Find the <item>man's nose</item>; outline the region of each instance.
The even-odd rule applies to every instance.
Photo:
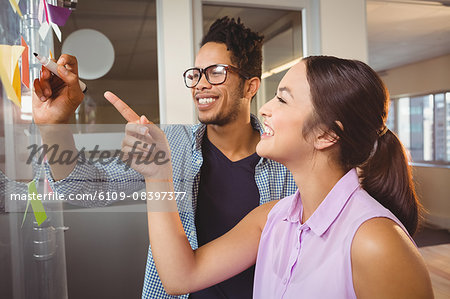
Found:
[[[211,88],[213,86],[207,81],[205,73],[204,75],[203,73],[198,83],[196,86],[196,89],[200,90],[207,89]]]

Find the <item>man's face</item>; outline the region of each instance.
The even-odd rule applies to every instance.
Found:
[[[192,93],[195,104],[198,110],[198,118],[201,123],[207,124],[224,125],[234,121],[243,109],[244,101],[241,100],[243,96],[243,82],[241,77],[234,72],[229,71],[225,82],[219,85],[211,85],[206,79],[203,73],[200,80],[195,87],[191,88]],[[201,68],[205,68],[211,65],[220,64],[226,64],[236,66],[232,64],[229,51],[227,51],[226,45],[221,43],[208,42],[200,49],[195,62],[195,67]]]

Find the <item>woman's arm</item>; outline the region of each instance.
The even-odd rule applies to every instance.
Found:
[[[225,280],[243,271],[255,263],[261,233],[266,221],[268,213],[276,202],[272,202],[258,207],[252,211],[231,230],[226,234],[194,251],[191,247],[185,234],[177,209],[175,201],[154,201],[148,200],[148,223],[151,248],[156,267],[167,294],[175,295],[184,294],[200,290]],[[173,191],[173,184],[168,181],[146,179],[147,192]]]
[[[251,212],[230,231],[221,237],[193,251],[184,232],[175,200],[168,200],[170,196],[166,196],[164,200],[154,200],[148,195],[147,206],[149,235],[153,258],[159,275],[167,293],[172,294],[184,294],[206,288],[241,272],[255,263],[261,233],[266,221],[268,213],[275,203],[273,202],[256,208]],[[148,121],[144,115],[140,117],[115,95],[108,93],[104,95],[129,122],[126,127],[126,134],[122,144],[123,158],[127,160],[134,169],[142,174],[146,180],[146,189],[149,195],[158,192],[173,192],[172,167],[168,142],[164,134],[159,128]],[[165,157],[158,163],[143,163],[142,157],[149,161],[157,161],[161,153]]]
[[[374,218],[363,223],[357,232],[354,238],[351,249],[351,253],[353,280],[354,289],[358,298],[381,298],[386,299],[393,298],[422,298],[426,299],[433,298],[433,294],[431,285],[431,281],[424,261],[417,249],[403,230],[394,222],[387,218]]]

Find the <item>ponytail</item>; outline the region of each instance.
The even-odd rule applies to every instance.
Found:
[[[411,167],[408,163],[408,158],[405,149],[396,135],[388,130],[378,138],[375,147],[374,152],[364,164],[360,166],[361,171],[360,176],[362,187],[374,198],[393,213],[403,224],[408,231],[410,235],[413,235],[417,228],[419,220],[419,205],[412,179],[412,172]]]

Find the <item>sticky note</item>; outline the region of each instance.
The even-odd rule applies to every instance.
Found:
[[[67,20],[71,13],[71,10],[67,8],[55,6],[48,4],[47,5],[47,9],[50,21],[60,26],[64,26]]]
[[[61,39],[62,35],[60,30],[57,24],[53,23],[51,23],[51,25],[59,41],[61,42]]]
[[[0,73],[1,81],[6,92],[8,98],[20,107],[21,91],[21,87],[20,72],[18,64],[18,60],[25,48],[21,46],[0,45]]]
[[[41,200],[39,199],[38,198],[38,193],[36,187],[35,182],[33,179],[28,185],[28,193],[31,198],[29,201],[32,207],[35,218],[39,226],[48,218]]]
[[[39,4],[38,13],[38,18],[41,25],[39,31],[42,40],[44,40],[46,37],[50,28],[52,28],[59,41],[61,42],[62,34],[60,28],[57,26],[64,26],[71,12],[69,9],[55,6],[48,4],[45,0],[40,0]],[[45,20],[43,19],[45,15]]]
[[[28,46],[25,41],[23,37],[21,37],[21,44],[24,48],[24,50],[22,54],[22,62],[21,75],[23,84],[28,88],[29,88],[30,77],[29,73],[29,50]]]
[[[12,84],[14,91],[17,97],[19,103],[18,106],[21,107],[21,86],[20,71],[18,63],[16,63],[13,73],[13,77]]]
[[[38,19],[40,24],[42,24],[44,20],[43,21],[44,15],[44,3],[43,1],[45,0],[41,0],[39,1],[38,12]]]
[[[18,4],[20,0],[9,0],[11,6],[14,11],[14,12],[18,13],[21,18],[23,18],[23,16],[19,7]]]
[[[39,32],[40,35],[42,40],[45,40],[46,37],[50,28],[49,24],[47,22],[43,22],[40,27]]]

